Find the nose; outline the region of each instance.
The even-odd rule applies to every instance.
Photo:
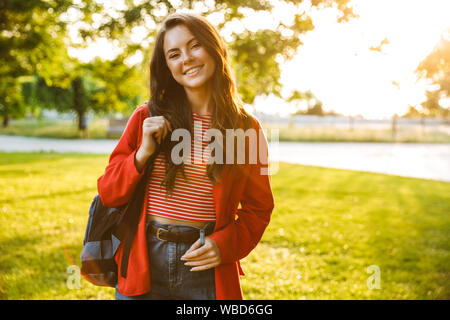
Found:
[[[193,58],[191,54],[187,52],[185,54],[184,52],[183,58],[183,62],[185,65],[191,62]]]

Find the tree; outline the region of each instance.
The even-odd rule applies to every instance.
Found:
[[[410,105],[408,107],[408,111],[400,117],[405,118],[420,118],[424,116],[425,115],[414,106]]]
[[[248,30],[238,33],[233,32],[230,36],[229,46],[233,68],[236,72],[235,77],[240,95],[244,103],[252,104],[256,96],[273,94],[280,97],[281,85],[279,81],[280,75],[280,64],[296,55],[297,48],[303,44],[299,37],[314,28],[311,17],[306,13],[300,10],[301,0],[286,0],[282,2],[292,5],[293,10],[300,13],[295,14],[293,22],[289,24],[284,21],[278,21],[275,30],[267,29],[252,31]],[[117,45],[130,54],[144,51],[146,47],[144,43],[152,43],[159,25],[165,17],[167,13],[171,13],[181,8],[191,10],[195,8],[203,8],[196,11],[207,17],[211,14],[222,15],[224,20],[216,26],[220,31],[227,27],[229,22],[242,20],[246,15],[264,11],[271,12],[274,6],[270,1],[250,0],[235,0],[231,1],[217,0],[208,2],[188,0],[179,0],[176,7],[169,0],[159,1],[147,1],[125,0],[125,8],[119,9],[110,8],[99,21],[104,21],[97,30],[81,29],[79,34],[85,39],[93,39],[97,37],[102,37],[117,40]],[[350,0],[312,0],[311,5],[316,8],[335,7],[340,13],[337,21],[342,22],[356,16],[349,5]],[[130,36],[134,27],[146,28],[146,33],[140,43],[133,42]],[[155,24],[150,27],[146,27],[146,21],[151,21]]]
[[[294,114],[295,115],[305,114],[310,115],[318,115],[322,116],[325,115],[322,107],[323,105],[321,101],[317,99],[315,95],[309,90],[305,92],[301,92],[295,89],[287,99],[287,102],[291,102],[295,103],[298,109]],[[307,110],[301,110],[299,104],[299,103],[303,101],[306,103]]]
[[[323,105],[321,101],[317,101],[314,105],[307,110],[306,114],[311,115],[313,115],[324,116],[325,114],[322,107]]]
[[[442,96],[442,91],[438,89],[439,90],[431,91],[426,91],[426,95],[427,99],[421,104],[422,108],[426,111],[426,115],[428,116],[435,117],[448,117],[449,115],[449,109],[447,108],[443,108],[440,104],[439,102]]]
[[[66,32],[68,22],[63,19],[71,13],[77,12],[81,14],[80,21],[90,22],[92,12],[97,12],[101,8],[94,0],[80,0],[76,1],[68,0],[0,0],[0,113],[3,118],[3,126],[7,126],[11,116],[18,116],[23,115],[25,108],[20,91],[24,76],[28,76],[38,73],[50,83],[57,81],[64,86],[68,86],[70,81],[61,76],[64,64],[64,60]]]
[[[5,77],[0,80],[0,108],[3,118],[2,123],[2,127],[6,128],[9,123],[10,117],[19,116],[23,113],[23,109],[21,107],[21,91],[20,84],[11,77]]]
[[[16,80],[25,75],[40,74],[48,87],[59,87],[63,90],[73,90],[78,83],[79,90],[91,82],[85,80],[77,82],[77,77],[86,78],[76,72],[80,67],[77,62],[68,58],[67,46],[76,46],[67,35],[67,25],[74,22],[69,17],[76,15],[86,24],[78,31],[85,41],[103,37],[115,42],[115,46],[122,49],[121,57],[117,61],[124,62],[126,58],[136,53],[140,53],[148,57],[157,28],[168,12],[173,12],[181,8],[185,9],[204,8],[195,10],[206,16],[215,13],[223,16],[223,21],[217,26],[219,30],[226,28],[229,22],[242,20],[248,12],[270,12],[274,5],[269,1],[252,0],[248,1],[238,0],[229,1],[217,0],[209,2],[186,0],[180,0],[175,8],[170,1],[124,0],[125,6],[120,8],[108,7],[109,2],[102,2],[105,8],[94,0],[0,0],[0,21],[4,21],[0,41],[1,46],[0,59],[0,80],[4,75]],[[267,95],[272,93],[280,97],[280,64],[294,56],[297,49],[302,43],[298,37],[314,28],[311,17],[299,9],[303,1],[285,0],[296,12],[292,23],[278,20],[276,29],[264,29],[255,31],[245,30],[239,33],[232,33],[229,43],[238,89],[244,102],[251,104],[257,95]],[[111,107],[121,108],[120,103],[128,99],[120,87],[121,79],[115,77],[116,87],[111,83],[113,79],[100,79],[94,75],[102,70],[90,69],[91,76],[104,84],[103,89],[109,90],[107,95],[98,90],[91,98],[96,102],[94,109],[105,110]],[[349,4],[350,0],[312,0],[311,5],[316,8],[335,7],[340,13],[338,21],[345,21],[355,16]],[[146,33],[142,40],[136,41],[132,39],[132,30],[137,27],[145,27]],[[0,97],[0,107],[7,113],[12,102],[7,103]],[[112,62],[110,67],[120,67]],[[17,65],[16,71],[9,67]],[[146,24],[149,20],[155,24]],[[127,74],[121,70],[118,74]]]
[[[124,62],[127,57],[126,53],[118,56],[114,60],[106,61],[96,57],[92,62],[83,65],[90,80],[92,96],[90,102],[92,110],[98,114],[106,114],[112,111],[130,112],[139,104],[148,98],[150,89],[145,86],[145,81],[143,81],[142,70],[139,66],[129,66]]]
[[[49,109],[55,109],[60,112],[66,112],[71,111],[76,114],[78,122],[78,128],[86,138],[87,134],[87,127],[86,116],[90,109],[99,114],[106,114],[111,111],[128,111],[133,109],[142,99],[142,93],[146,89],[140,84],[141,80],[141,75],[136,67],[129,67],[122,62],[123,57],[119,56],[114,61],[104,61],[99,58],[95,59],[89,63],[82,63],[75,59],[71,59],[71,64],[73,68],[66,68],[66,79],[70,79],[69,85],[65,88],[58,85],[58,82],[54,82],[54,85],[48,85],[44,78],[37,76],[31,81],[26,84],[26,100],[39,104],[42,108]]]
[[[450,110],[440,105],[440,101],[445,98],[450,99],[450,93],[450,28],[442,36],[440,40],[431,53],[421,62],[416,70],[420,78],[425,78],[438,89],[426,91],[427,100],[421,104],[422,106],[428,116],[442,117],[450,117]]]

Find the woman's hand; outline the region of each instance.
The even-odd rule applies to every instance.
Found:
[[[168,132],[172,130],[170,123],[162,116],[156,116],[152,117],[147,117],[143,122],[143,132],[142,143],[141,147],[148,155],[152,155],[156,148],[156,141],[159,145],[161,143],[162,139],[164,139]]]
[[[218,247],[214,241],[210,237],[205,237],[205,244],[201,247],[200,239],[195,242],[185,253],[181,258],[181,260],[186,261],[185,265],[195,267],[190,270],[192,271],[200,271],[209,269],[220,265],[221,261],[220,252]]]
[[[164,139],[168,132],[172,130],[170,123],[162,116],[156,116],[154,117],[147,117],[143,122],[143,132],[142,143],[139,149],[135,155],[135,163],[136,169],[141,173],[149,157],[155,152],[156,146],[156,142],[161,143],[162,139]]]

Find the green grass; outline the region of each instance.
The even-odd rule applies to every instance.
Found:
[[[68,120],[30,120],[22,119],[20,120],[12,120],[7,128],[0,127],[0,134],[20,136],[24,136],[46,138],[71,139],[77,139],[82,138],[82,134],[78,129],[78,125],[76,121]],[[88,129],[88,137],[91,139],[107,139],[107,134],[108,120],[104,119],[98,119],[90,122]]]
[[[263,127],[269,130],[267,136],[269,140],[272,138],[272,129],[277,129],[279,133],[279,141],[318,142],[400,142],[404,143],[408,142],[423,143],[450,143],[450,134],[444,131],[435,130],[430,128],[420,129],[399,128],[396,135],[393,137],[391,129],[381,129],[359,128],[352,130],[344,128],[324,127],[293,127],[276,124],[267,123],[263,123]],[[12,120],[7,128],[0,128],[0,134],[27,136],[35,137],[52,138],[77,139],[83,137],[78,130],[76,122],[69,120],[30,120],[23,119],[19,120]],[[97,119],[90,123],[88,129],[88,137],[91,139],[107,139],[108,120],[104,119]],[[110,138],[120,138],[120,134],[114,134]]]
[[[241,278],[245,299],[450,299],[450,183],[378,174],[281,163],[277,174],[272,177],[276,205],[271,222],[259,245],[241,262],[246,276]],[[90,202],[96,193],[96,180],[102,173],[108,161],[108,155],[65,155],[53,153],[0,153],[0,256],[0,299],[114,299],[114,289],[97,287],[81,279],[81,289],[69,289],[67,268],[72,265],[78,265]],[[367,267],[375,265],[380,268],[381,289],[369,289]]]

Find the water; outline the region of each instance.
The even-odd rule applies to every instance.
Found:
[[[327,143],[305,142],[281,142],[277,145],[270,143],[271,161],[280,161],[308,165],[364,171],[446,181],[450,181],[450,144],[386,143]],[[119,140],[74,140],[52,139],[0,135],[0,150],[10,152],[48,151],[110,154]]]

